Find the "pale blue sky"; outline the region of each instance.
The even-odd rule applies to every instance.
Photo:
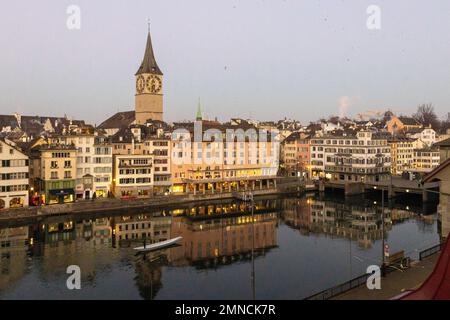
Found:
[[[231,117],[252,117],[263,120],[289,117],[305,122],[339,112],[340,101],[348,101],[348,116],[370,109],[390,108],[401,113],[412,113],[419,103],[433,102],[440,116],[450,111],[450,0],[395,0],[287,1],[269,0],[222,1],[200,0],[67,1],[55,0],[26,1],[16,0],[2,3],[0,13],[0,114],[10,114],[16,112],[34,115],[68,115],[97,124],[119,110],[132,110],[134,106],[134,76],[144,53],[148,18],[150,19],[154,50],[159,65],[165,75],[165,120],[170,121],[194,118],[199,95],[207,116],[225,120]],[[66,27],[66,9],[71,3],[81,7],[81,31],[69,31]],[[366,9],[372,3],[381,7],[381,31],[371,31],[366,28]]]

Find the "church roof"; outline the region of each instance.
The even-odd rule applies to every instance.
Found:
[[[150,33],[150,32],[148,34],[146,48],[143,60],[136,74],[137,75],[145,73],[149,73],[154,74],[163,75],[156,62],[152,46],[152,43]]]
[[[107,119],[98,126],[99,129],[118,129],[129,126],[130,125],[135,121],[135,111],[127,111],[123,112],[119,112]]]

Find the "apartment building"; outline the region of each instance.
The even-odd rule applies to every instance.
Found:
[[[171,190],[175,193],[202,193],[227,192],[268,188],[276,186],[277,175],[279,160],[279,144],[270,134],[263,138],[258,132],[254,126],[246,124],[239,125],[223,124],[216,121],[208,121],[198,120],[194,123],[182,123],[176,124],[172,137],[172,144],[171,148],[172,156],[171,169],[173,186]]]
[[[370,131],[361,131],[354,134],[348,134],[344,132],[339,136],[335,135],[317,135],[312,138],[310,143],[311,153],[311,168],[313,178],[317,179],[322,177],[333,181],[350,182],[370,182],[383,181],[389,179],[391,167],[391,152],[386,138]]]
[[[430,148],[416,149],[414,151],[414,162],[411,171],[419,173],[428,173],[439,166],[440,162],[440,153],[439,149],[435,147]]]
[[[171,178],[170,139],[165,137],[163,129],[160,127],[141,125],[131,125],[130,127],[119,130],[116,134],[111,137],[112,149],[114,158],[125,158],[118,156],[131,155],[141,155],[143,160],[145,158],[151,166],[151,171],[148,172],[148,178],[151,178],[151,194],[163,194],[170,191],[172,183]],[[113,172],[121,172],[117,166],[121,161],[114,161],[115,166]],[[118,176],[114,176],[115,186],[118,187]],[[122,171],[122,180],[127,173],[132,171]],[[146,191],[149,188],[145,187]]]
[[[414,139],[402,136],[400,137],[396,136],[388,139],[388,143],[391,149],[391,173],[395,175],[400,175],[404,172],[409,170],[413,167],[414,159]]]
[[[89,199],[95,197],[107,197],[110,191],[112,182],[112,146],[106,136],[92,130],[87,131],[89,132],[73,133],[62,135],[56,135],[49,138],[50,143],[67,145],[71,145],[75,147],[77,152],[76,169],[76,188],[75,186],[76,199]]]
[[[4,139],[0,139],[0,210],[4,209],[22,207],[28,206],[29,202],[29,157],[20,150],[13,142]]]
[[[153,193],[153,155],[139,155],[114,155],[113,166],[114,170],[113,175],[113,190],[114,196],[118,198],[137,197],[150,197]]]
[[[72,145],[50,144],[42,144],[31,150],[31,157],[30,176],[33,180],[35,193],[40,196],[43,203],[48,204],[67,203],[75,201],[76,171],[77,152],[76,147]]]
[[[281,157],[280,161],[286,175],[291,176],[305,177],[305,178],[309,177],[310,173],[310,149],[309,138],[307,134],[295,132],[288,136],[281,144]]]
[[[154,193],[159,194],[170,192],[172,186],[171,175],[171,169],[170,148],[171,144],[169,138],[161,137],[153,137],[145,140],[143,146],[143,150],[144,154],[151,155],[153,156],[153,165],[154,179],[153,183],[154,187]]]
[[[430,127],[431,128],[419,128],[413,129],[407,132],[406,135],[411,138],[418,140],[422,143],[422,147],[430,147],[437,141],[436,134],[435,130]]]

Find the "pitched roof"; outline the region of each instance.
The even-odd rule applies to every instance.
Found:
[[[145,73],[149,73],[154,74],[163,75],[156,62],[152,46],[152,44],[150,32],[148,32],[146,48],[143,60],[140,67],[139,68],[135,75],[137,75]]]
[[[450,145],[450,138],[443,140],[434,144],[435,146],[444,147],[442,146],[446,147],[449,147]]]
[[[425,176],[423,180],[424,183],[429,182],[440,172],[446,168],[450,166],[450,158],[449,158]]]
[[[83,126],[86,124],[83,120],[71,120],[66,117],[56,117],[34,116],[20,116],[20,125],[17,117],[13,115],[0,115],[0,128],[10,126],[11,129],[20,128],[24,132],[25,132],[29,135],[37,136],[46,130],[44,127],[47,121],[49,121],[53,129],[57,132],[62,131],[64,127],[69,127],[70,125]]]
[[[122,128],[127,127],[135,121],[135,111],[126,111],[124,112],[119,112],[115,114],[103,122],[97,127],[100,129],[111,129]]]
[[[420,125],[420,123],[415,119],[411,117],[407,117],[401,116],[397,118],[405,125]]]

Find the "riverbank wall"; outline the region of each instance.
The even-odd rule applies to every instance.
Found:
[[[69,214],[79,216],[106,213],[104,212],[138,210],[172,208],[182,205],[194,204],[209,201],[231,200],[235,197],[235,193],[226,193],[206,194],[199,194],[156,196],[150,198],[140,199],[132,199],[128,200],[109,198],[100,198],[93,200],[83,200],[72,203],[51,205],[36,207],[32,207],[9,209],[0,211],[0,224],[4,224],[10,222],[21,222],[33,220],[37,218],[45,218],[51,216],[65,215]],[[253,190],[252,192],[256,197],[261,196],[285,194],[295,192],[301,192],[304,190],[300,187],[294,189],[281,186],[275,188],[259,190]]]

